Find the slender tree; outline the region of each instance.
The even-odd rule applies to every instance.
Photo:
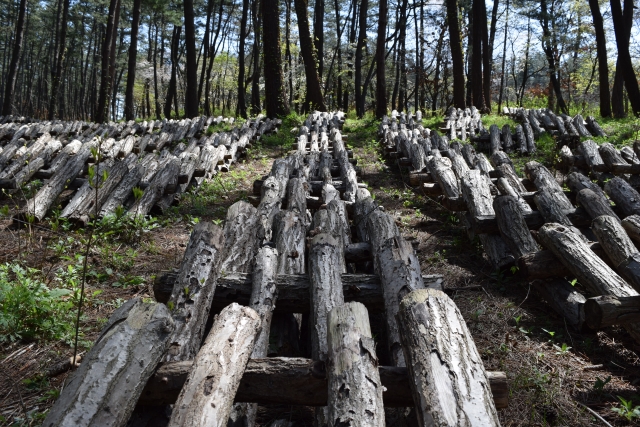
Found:
[[[619,0],[610,0],[611,9],[618,52],[618,61],[619,67],[624,83],[633,112],[636,116],[640,115],[640,90],[633,66],[629,50],[629,41],[631,29],[634,4],[633,0],[625,0],[624,5],[624,12]]]
[[[193,0],[183,0],[184,12],[185,39],[186,53],[186,81],[185,108],[185,115],[189,118],[197,117],[199,113],[199,104],[197,86],[197,66],[195,40],[195,28],[193,4]]]
[[[386,84],[385,73],[386,65],[385,61],[386,47],[386,33],[388,10],[387,0],[379,0],[378,26],[376,54],[376,118],[381,119],[387,112]]]
[[[62,8],[62,15],[60,21],[61,28],[60,26],[58,45],[58,50],[56,56],[52,74],[51,95],[50,99],[48,119],[52,120],[56,117],[56,113],[59,97],[59,90],[66,48],[66,42],[68,22],[69,6],[70,0],[62,0],[64,4]]]
[[[366,28],[368,5],[368,0],[362,0],[360,5],[359,26],[358,38],[355,55],[355,87],[356,109],[356,113],[359,118],[364,116],[366,92],[362,87],[362,60],[366,34]]]
[[[238,87],[237,112],[236,114],[244,118],[247,118],[247,111],[245,98],[246,94],[245,77],[245,48],[247,32],[247,24],[249,5],[249,0],[243,0],[243,1],[239,40],[238,67],[238,78],[237,83]]]
[[[103,122],[107,120],[108,113],[109,97],[111,93],[111,87],[113,80],[111,72],[111,60],[114,53],[113,45],[115,40],[115,34],[117,31],[117,24],[120,6],[120,0],[111,0],[110,2],[106,29],[103,40],[102,47],[101,69],[100,78],[100,88],[95,113],[95,122]]]
[[[279,9],[279,0],[262,0],[263,33],[264,49],[265,100],[267,116],[271,117],[284,116],[290,112],[284,91],[284,80],[282,70],[282,64],[279,20],[280,16]]]
[[[326,111],[319,80],[318,71],[316,66],[317,54],[315,47],[311,39],[311,35],[309,27],[307,0],[295,0],[295,6],[298,23],[300,42],[300,49],[304,64],[306,77],[307,93],[305,103],[305,110],[314,109],[320,111]]]
[[[318,68],[318,74],[320,79],[322,79],[324,64],[324,34],[325,30],[324,26],[325,4],[325,0],[315,0],[314,13],[314,45],[316,49]]]
[[[449,30],[450,47],[452,59],[453,89],[453,103],[456,108],[465,108],[465,89],[464,64],[462,46],[460,31],[458,9],[458,0],[446,0],[447,15],[447,19]]]
[[[542,48],[545,54],[548,64],[548,69],[550,81],[550,85],[557,99],[558,107],[563,113],[568,114],[569,112],[562,93],[558,76],[558,69],[556,61],[555,52],[556,50],[554,44],[555,37],[553,37],[550,27],[550,20],[554,18],[548,11],[547,0],[541,0],[540,3],[541,10],[540,17],[540,22],[543,31]]]
[[[599,91],[600,113],[602,117],[611,117],[611,102],[609,84],[609,73],[607,55],[606,37],[605,34],[603,20],[598,0],[589,0],[589,4],[592,16],[596,40],[599,78]]]
[[[128,58],[128,63],[127,78],[125,94],[125,106],[124,111],[126,120],[132,120],[135,118],[134,99],[134,91],[136,71],[138,37],[141,9],[141,0],[134,0],[133,7],[132,21],[130,42]]]

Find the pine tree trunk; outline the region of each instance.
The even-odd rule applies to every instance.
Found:
[[[388,0],[379,0],[378,28],[376,54],[376,118],[381,119],[387,114],[387,93],[385,73],[386,69],[386,45],[385,41],[386,37],[387,22],[388,16]]]
[[[611,108],[611,99],[609,85],[609,73],[607,57],[607,53],[606,38],[604,28],[603,19],[598,0],[589,0],[589,4],[592,16],[592,20],[594,28],[596,40],[598,65],[600,114],[603,117],[610,117],[612,113]]]
[[[125,107],[124,112],[126,120],[133,120],[135,117],[134,102],[134,90],[136,69],[137,51],[138,35],[141,10],[141,0],[134,0],[132,21],[128,62],[127,79],[125,94]]]
[[[460,32],[460,28],[458,10],[458,0],[446,0],[447,18],[449,29],[450,47],[452,59],[453,87],[453,105],[457,108],[465,108],[465,81],[463,53]]]
[[[197,65],[195,39],[195,30],[193,0],[183,0],[184,10],[186,57],[186,78],[185,103],[184,107],[186,118],[192,118],[197,117],[199,113],[199,102],[197,88]]]
[[[631,58],[629,50],[629,44],[632,22],[632,18],[634,11],[634,4],[633,0],[625,0],[624,5],[624,12],[621,6],[620,0],[610,0],[611,9],[618,52],[619,65],[623,75],[625,85],[634,115],[640,115],[640,89]]]
[[[279,10],[279,0],[262,0],[263,39],[264,43],[264,65],[265,87],[265,103],[267,116],[271,118],[288,115],[290,111],[284,92],[284,80],[282,72],[282,64],[279,21],[280,17]]]
[[[308,8],[308,4],[307,0],[295,0],[295,6],[298,23],[300,42],[300,49],[304,64],[306,77],[307,93],[305,103],[305,110],[310,110],[327,111],[322,94],[318,72],[316,65],[317,59],[317,53],[313,42],[311,38],[311,33],[309,27]]]

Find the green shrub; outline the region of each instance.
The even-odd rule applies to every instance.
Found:
[[[25,268],[17,263],[7,263],[0,266],[0,342],[10,342],[22,339],[26,340],[49,339],[62,339],[71,335],[73,328],[73,307],[72,290],[63,288],[50,289],[43,281],[39,271],[31,268]]]

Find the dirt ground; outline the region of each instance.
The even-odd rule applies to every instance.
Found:
[[[612,426],[634,425],[617,412],[622,406],[618,396],[632,401],[631,410],[640,403],[638,347],[621,328],[608,328],[599,332],[571,330],[528,285],[508,271],[494,271],[487,261],[477,240],[470,242],[456,216],[428,197],[416,193],[401,181],[406,172],[382,159],[375,142],[346,126],[345,130],[361,171],[360,181],[368,183],[377,203],[395,218],[405,237],[414,243],[424,274],[441,274],[448,294],[454,299],[467,322],[487,370],[507,372],[510,393],[509,407],[499,411],[502,426],[604,426],[603,418]],[[137,240],[100,245],[90,253],[89,264],[94,271],[116,270],[105,280],[88,280],[86,296],[102,290],[96,297],[87,297],[86,310],[81,320],[84,352],[115,308],[131,297],[153,298],[152,283],[156,276],[179,265],[191,230],[197,220],[222,221],[229,205],[251,194],[253,181],[268,173],[273,159],[286,154],[282,147],[257,147],[251,150],[246,160],[201,189],[196,196],[183,198],[180,206],[171,215],[159,218],[158,226],[152,227]],[[33,341],[0,344],[0,425],[39,425],[67,378],[68,372],[52,377],[47,376],[48,368],[72,356],[73,350],[68,342]],[[83,230],[54,231],[48,223],[29,228],[15,228],[8,219],[0,222],[0,262],[20,261],[26,265],[42,270],[51,281],[59,269],[74,264],[73,255],[83,252]],[[260,410],[260,421],[263,426],[275,418],[287,418],[299,425],[311,425],[312,408],[274,406]],[[135,253],[124,267],[111,265],[103,257],[105,249],[126,257]],[[123,279],[134,275],[140,279],[122,286]],[[1,202],[17,210],[13,201],[6,198]],[[53,249],[61,239],[64,249]]]

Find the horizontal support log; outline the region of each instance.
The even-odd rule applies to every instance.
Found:
[[[278,301],[274,312],[293,313],[308,313],[310,305],[309,276],[301,275],[277,275],[275,281],[279,294]],[[378,275],[356,274],[343,274],[342,279],[345,301],[355,301],[363,303],[371,312],[381,312],[384,308],[383,296]],[[252,274],[233,273],[224,275],[218,278],[216,289],[212,304],[212,310],[218,311],[234,301],[242,305],[249,305],[252,286]],[[158,302],[167,302],[173,288],[177,275],[172,272],[157,279],[153,285],[155,297]],[[424,275],[423,279],[426,286],[435,289],[443,290],[442,283],[443,279],[441,275]]]
[[[261,404],[280,404],[310,406],[325,406],[327,402],[327,382],[325,365],[322,361],[300,358],[287,358],[274,357],[263,359],[250,359],[247,365],[235,398],[235,402],[249,402]],[[138,404],[147,405],[174,404],[192,366],[192,361],[164,363],[146,384]],[[382,384],[386,389],[383,395],[384,407],[414,407],[407,368],[380,366],[379,371]],[[497,408],[504,408],[508,406],[508,386],[506,376],[503,372],[487,372],[494,400]]]
[[[598,330],[608,326],[640,322],[640,296],[620,297],[616,297],[609,295],[587,299],[584,308],[586,322],[591,329]]]
[[[495,215],[486,215],[474,217],[468,212],[465,215],[470,228],[475,234],[495,234],[499,233],[498,226]],[[585,211],[581,208],[563,211],[575,227],[588,227],[591,223],[591,219]],[[538,210],[532,212],[523,214],[525,220],[527,225],[530,230],[537,230],[546,222]]]

